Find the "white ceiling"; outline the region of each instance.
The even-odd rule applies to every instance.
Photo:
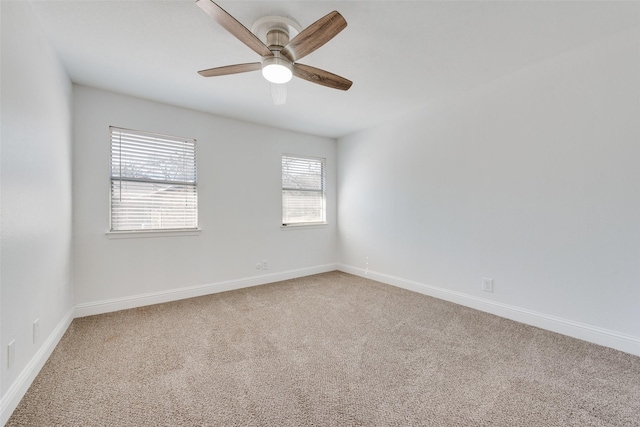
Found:
[[[287,104],[282,106],[273,106],[269,85],[258,72],[208,78],[200,77],[195,71],[218,66],[260,61],[258,55],[228,33],[200,9],[193,0],[119,1],[32,1],[33,8],[57,51],[73,82],[238,119],[324,136],[339,137],[424,106],[440,98],[478,86],[532,64],[640,24],[640,3],[604,1],[513,1],[221,1],[217,3],[248,28],[259,18],[266,15],[286,16],[295,20],[304,28],[333,10],[338,10],[348,22],[347,28],[320,49],[304,58],[300,62],[333,72],[355,82],[347,93],[295,79],[288,84]]]

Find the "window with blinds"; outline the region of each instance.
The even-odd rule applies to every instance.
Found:
[[[197,229],[197,223],[196,140],[110,127],[111,141],[111,231],[170,230]]]
[[[282,155],[282,224],[285,226],[289,225],[322,224],[326,222],[325,203],[325,158],[320,158]]]

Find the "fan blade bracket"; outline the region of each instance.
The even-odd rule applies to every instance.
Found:
[[[284,47],[279,50],[280,55],[284,57],[292,63],[296,63],[295,62],[293,55],[285,48],[287,47]]]

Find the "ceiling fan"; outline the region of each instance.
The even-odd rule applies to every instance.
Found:
[[[334,11],[321,18],[302,31],[294,21],[281,17],[266,17],[258,21],[253,28],[264,28],[266,43],[218,5],[211,0],[196,0],[196,4],[226,30],[262,57],[262,61],[218,67],[198,71],[204,78],[262,70],[262,74],[272,85],[272,93],[275,104],[283,104],[286,97],[286,84],[294,76],[323,86],[346,91],[352,86],[351,81],[333,73],[297,62],[329,41],[347,26],[347,22],[339,12]],[[295,36],[290,40],[291,33]]]

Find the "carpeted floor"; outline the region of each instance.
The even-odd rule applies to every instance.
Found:
[[[74,320],[6,426],[510,426],[640,426],[640,358],[344,273],[334,272],[273,284]]]

